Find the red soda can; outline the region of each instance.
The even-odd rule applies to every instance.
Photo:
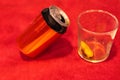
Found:
[[[51,6],[48,8],[46,8],[41,11],[41,15],[40,13],[33,22],[25,32],[18,37],[17,42],[18,46],[20,51],[27,56],[31,57],[35,57],[36,56],[42,52],[51,44],[58,38],[63,34],[66,32],[67,28],[70,23],[68,16],[67,16],[63,10],[56,6]]]

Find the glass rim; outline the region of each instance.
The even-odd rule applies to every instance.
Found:
[[[105,35],[103,34],[108,34],[112,32],[118,28],[119,26],[119,22],[116,16],[111,13],[107,11],[98,9],[99,10],[95,9],[97,10],[94,9],[89,10],[83,11],[83,12],[79,14],[78,19],[78,27],[83,29],[84,31],[94,34],[103,35],[101,34]],[[116,22],[115,26],[112,30],[104,32],[95,32],[87,29],[82,26],[79,20],[80,20],[80,18],[83,14],[90,13],[92,12],[95,12],[102,13],[106,14],[112,17],[115,21]]]

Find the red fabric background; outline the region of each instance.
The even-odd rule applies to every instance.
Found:
[[[104,62],[96,64],[89,63],[83,60],[78,56],[77,51],[77,18],[80,12],[81,12],[88,9],[101,9],[106,10],[110,12],[115,15],[120,21],[120,0],[68,0],[0,0],[0,80],[120,80],[120,50],[120,29],[118,30],[109,58]],[[41,11],[44,8],[48,7],[53,4],[58,6],[60,7],[66,12],[70,19],[71,23],[66,33],[59,39],[48,48],[46,50],[43,54],[34,59],[30,59],[21,54],[18,49],[16,45],[16,39],[27,27],[33,20]]]

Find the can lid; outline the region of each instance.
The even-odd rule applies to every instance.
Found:
[[[56,6],[50,6],[49,8],[50,14],[54,20],[60,24],[62,26],[67,27],[70,23],[69,19],[65,12],[63,10]]]

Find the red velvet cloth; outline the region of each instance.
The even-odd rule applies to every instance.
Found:
[[[77,27],[78,27],[77,22],[78,15],[83,11],[89,9],[101,9],[106,10],[110,12],[115,15],[120,21],[120,0],[69,0],[0,0],[0,80],[120,80],[120,50],[120,29],[119,29],[115,38],[113,46],[111,50],[109,58],[105,61],[101,63],[95,64],[87,62],[80,58],[77,52],[77,34],[78,36]],[[63,9],[66,12],[70,19],[71,23],[67,31],[62,37],[55,41],[52,45],[47,48],[45,52],[44,52],[36,58],[34,59],[30,59],[21,54],[18,49],[16,45],[16,39],[28,26],[38,14],[40,14],[41,10],[44,8],[48,7],[51,5],[56,5]]]

